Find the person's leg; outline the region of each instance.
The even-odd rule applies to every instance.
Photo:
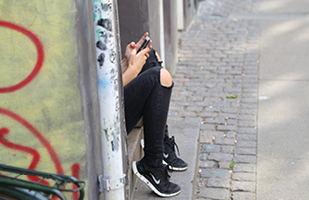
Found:
[[[133,172],[153,190],[157,195],[164,197],[170,197],[179,194],[181,189],[178,185],[169,181],[169,176],[167,172],[166,166],[162,164],[163,156],[163,146],[164,132],[168,110],[171,93],[173,85],[170,74],[164,69],[160,67],[154,67],[146,71],[124,87],[125,95],[125,110],[127,131],[130,132],[133,128],[142,115],[143,116],[144,126],[145,149],[144,147],[145,155],[141,161],[133,162]]]
[[[168,165],[169,169],[178,171],[182,171],[187,169],[188,168],[188,164],[180,158],[178,158],[175,152],[175,145],[178,151],[178,147],[175,141],[175,140],[174,136],[170,137],[169,138],[168,130],[168,126],[166,123],[164,133],[165,133],[164,138],[164,155],[163,153],[164,158],[164,162]],[[153,49],[149,52],[149,56],[147,60],[140,73],[141,74],[146,71],[156,66],[161,66],[162,62],[160,57],[154,49]],[[162,78],[163,81],[167,80],[171,80],[171,78],[169,74],[168,75],[168,76]],[[166,83],[167,86],[171,83]]]
[[[126,126],[128,134],[132,130],[140,118],[143,116],[145,143],[145,158],[144,156],[145,163],[151,167],[162,167],[163,153],[163,144],[167,115],[168,115],[169,103],[172,90],[173,84],[170,74],[164,68],[158,67],[153,67],[137,77],[124,87],[125,103],[125,110]]]
[[[125,116],[127,133],[130,133],[137,123],[143,115],[144,108],[147,101],[152,92],[153,88],[157,86],[159,82],[159,75],[161,67],[155,67],[157,68],[153,68],[142,75],[139,75],[124,87],[124,96],[125,112]]]
[[[173,85],[171,77],[169,73],[163,68],[161,68],[160,73],[160,82],[158,86],[152,92],[152,94],[145,105],[143,116],[144,129],[145,141],[145,162],[151,166],[154,167],[158,166],[162,166],[163,154],[163,148],[164,132],[167,118],[172,87]]]

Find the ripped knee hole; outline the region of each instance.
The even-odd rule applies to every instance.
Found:
[[[172,78],[169,72],[164,68],[163,67],[160,71],[160,82],[162,86],[168,87],[172,86]]]

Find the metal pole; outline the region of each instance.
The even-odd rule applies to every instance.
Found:
[[[164,64],[165,62],[165,37],[164,33],[165,35],[164,26],[164,12],[163,8],[164,10],[163,0],[159,0],[159,14],[160,30],[160,52],[161,60],[162,60]]]
[[[123,136],[126,135],[123,123],[122,92],[122,82],[120,64],[120,57],[118,23],[117,3],[112,0],[92,0],[93,18],[95,39],[96,53],[97,79],[99,104],[100,108],[100,126],[102,149],[103,171],[103,175],[99,177],[100,187],[100,191],[104,193],[104,200],[120,200],[125,199],[125,179],[124,167],[125,163],[123,161],[126,155],[125,141],[123,141]]]

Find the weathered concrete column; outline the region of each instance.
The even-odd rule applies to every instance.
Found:
[[[170,73],[174,74],[176,70],[176,66],[178,58],[177,56],[178,46],[178,34],[177,13],[177,1],[164,1],[164,39],[165,47],[164,45],[165,51],[165,61],[164,65]]]
[[[184,6],[183,5],[184,11],[184,30],[186,30],[191,23],[194,18],[195,14],[195,1],[193,0],[183,0]]]
[[[102,174],[103,168],[102,155],[100,139],[100,128],[98,94],[96,77],[97,75],[96,70],[95,49],[93,29],[92,1],[77,0],[76,3],[77,10],[76,19],[78,22],[77,27],[78,63],[79,67],[80,87],[84,123],[86,147],[87,181],[87,193],[88,199],[99,200],[97,199],[103,200],[104,196],[99,192],[98,177]]]
[[[96,49],[97,80],[100,117],[100,127],[103,167],[103,175],[99,177],[100,187],[100,191],[103,192],[106,200],[120,200],[125,199],[125,179],[124,166],[126,162],[125,138],[126,132],[124,124],[124,117],[122,97],[122,82],[120,64],[120,56],[118,23],[117,2],[116,0],[93,0],[92,4],[94,25],[94,34]]]
[[[160,41],[163,39],[161,34],[163,30],[161,30],[161,23],[160,16],[162,13],[163,5],[161,9],[160,6],[160,1],[162,2],[162,0],[152,0],[153,1],[148,1],[148,8],[149,24],[149,28],[150,36],[153,42],[152,45],[160,55],[164,52],[161,52],[161,48],[160,44],[165,41]]]

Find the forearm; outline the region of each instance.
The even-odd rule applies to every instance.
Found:
[[[122,72],[123,86],[125,86],[127,84],[137,76],[131,69],[133,68],[131,66],[130,70],[128,70],[129,66],[128,61],[126,58],[124,58],[121,63],[122,68]]]
[[[137,77],[137,76],[139,72],[137,70],[133,70],[136,68],[132,67],[127,67],[127,69],[122,75],[123,82],[123,86],[125,86],[126,85],[136,77]]]
[[[129,58],[125,57],[122,62],[122,70],[123,86],[124,86],[134,79],[134,78],[138,76],[138,75],[141,71],[143,66],[146,62],[146,60],[149,56],[148,52],[149,53],[151,49],[151,45],[150,47],[144,49],[137,53],[137,51],[134,47],[130,53]],[[129,52],[125,53],[128,54],[128,53]]]

